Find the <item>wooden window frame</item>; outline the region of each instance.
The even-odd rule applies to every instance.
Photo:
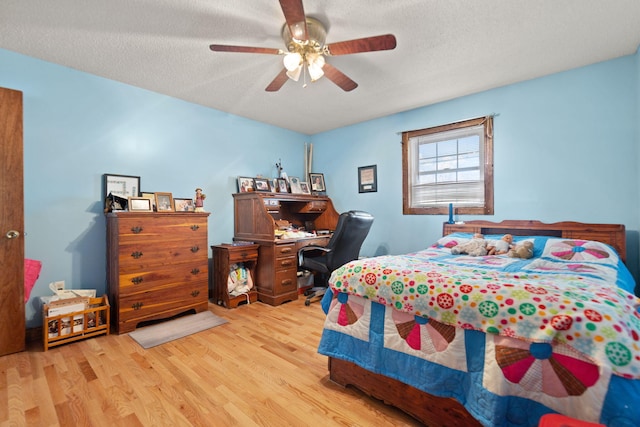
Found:
[[[484,156],[483,160],[484,188],[484,205],[475,207],[467,206],[455,206],[455,215],[494,215],[494,176],[493,153],[493,116],[487,116],[424,129],[402,132],[402,163],[403,185],[403,215],[446,215],[449,211],[448,206],[419,207],[411,206],[410,194],[411,190],[410,168],[409,164],[416,159],[411,158],[409,138],[474,127],[484,125]]]

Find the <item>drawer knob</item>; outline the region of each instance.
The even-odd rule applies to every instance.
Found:
[[[290,248],[283,248],[281,251],[282,254],[289,253],[293,250]]]
[[[131,256],[136,259],[137,259],[143,256],[143,253],[138,251],[136,251],[131,254]]]
[[[139,310],[143,305],[143,303],[139,302],[135,302],[137,303],[132,304],[132,308],[135,310]]]
[[[292,280],[290,279],[286,279],[286,280],[281,281],[282,285],[290,285],[292,284]]]
[[[200,291],[199,290],[195,290],[191,292],[192,297],[197,297],[199,295]]]
[[[195,246],[191,248],[191,252],[194,253],[198,252],[199,251],[199,247],[197,246]]]
[[[197,268],[195,268],[191,270],[191,272],[194,276],[195,275],[199,274],[200,270]]]
[[[287,261],[283,261],[281,262],[281,266],[285,266],[287,267],[292,265],[293,264],[292,261],[288,260]]]
[[[132,227],[131,230],[134,234],[138,234],[143,231],[143,228],[139,226],[134,226],[136,227]]]
[[[193,225],[190,227],[192,231],[197,231],[200,227],[197,225]]]
[[[138,276],[139,277],[135,277],[131,279],[131,283],[132,282],[137,285],[138,284],[142,282],[143,282],[144,279],[143,278]]]

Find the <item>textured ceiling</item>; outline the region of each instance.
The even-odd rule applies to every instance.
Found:
[[[281,90],[272,94],[263,90],[282,69],[281,57],[272,55],[211,52],[211,43],[277,48],[285,49],[280,34],[284,19],[278,0],[1,0],[0,5],[0,48],[2,48],[230,113],[307,134],[313,134],[477,92],[635,53],[640,45],[640,0],[560,0],[407,0],[385,1],[357,0],[304,0],[305,13],[322,21],[328,28],[327,43],[390,33],[397,37],[396,50],[329,57],[328,61],[359,84],[357,89],[346,93],[325,78],[304,88],[301,82],[288,81]]]

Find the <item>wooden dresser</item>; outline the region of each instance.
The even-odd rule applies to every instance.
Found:
[[[118,334],[130,332],[135,329],[140,322],[167,318],[191,310],[198,312],[208,310],[208,231],[207,222],[209,213],[177,212],[165,213],[139,212],[113,212],[107,214],[107,273],[109,300],[112,306],[112,322]]]
[[[331,232],[335,229],[339,217],[329,197],[300,194],[256,192],[234,194],[234,241],[252,241],[259,245],[256,286],[259,300],[270,305],[278,305],[298,298],[297,272],[297,252],[300,248],[311,244],[324,246],[329,242],[330,235],[293,239],[276,238],[277,222],[283,221],[288,222],[297,228],[303,227],[309,231],[326,231]]]

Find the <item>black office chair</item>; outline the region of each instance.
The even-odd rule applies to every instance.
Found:
[[[309,306],[313,298],[323,296],[327,288],[327,282],[331,272],[350,261],[357,259],[362,245],[374,220],[373,216],[366,212],[353,210],[340,214],[334,233],[325,247],[312,245],[301,248],[298,252],[298,262],[299,268],[309,270],[315,274],[314,279],[321,279],[312,288],[305,292],[306,298],[305,305]]]

